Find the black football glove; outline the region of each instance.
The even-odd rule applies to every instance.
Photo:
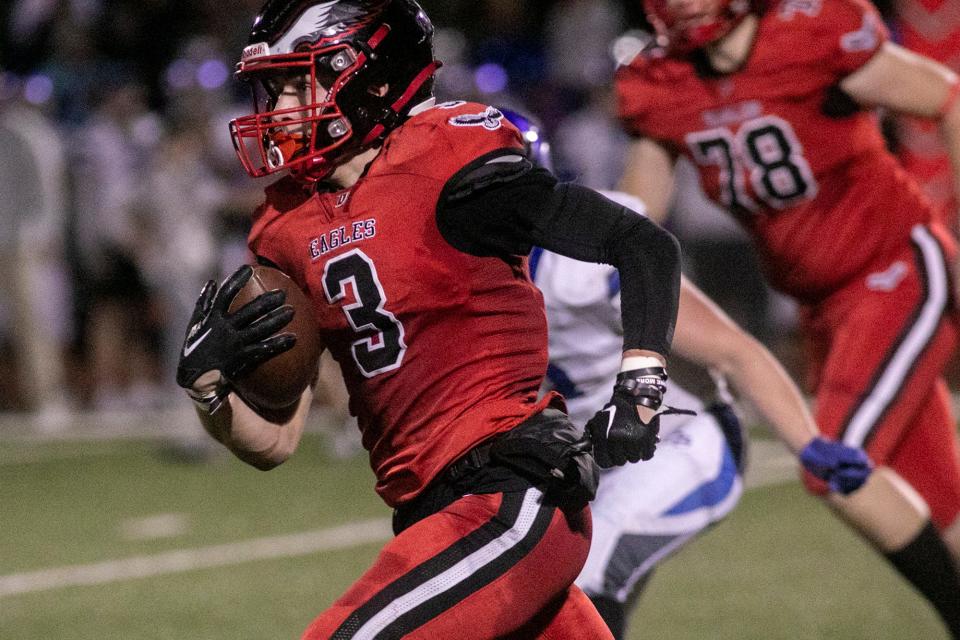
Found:
[[[243,376],[261,363],[292,348],[297,340],[291,333],[272,335],[290,322],[294,314],[293,307],[284,304],[287,293],[281,290],[263,293],[232,313],[228,311],[230,304],[252,275],[253,269],[246,264],[228,277],[219,288],[214,281],[208,281],[202,290],[193,313],[181,353],[177,373],[177,384],[189,391],[200,376],[210,371],[219,370],[222,378],[229,382]]]
[[[693,412],[661,406],[666,387],[667,375],[663,367],[651,367],[637,370],[623,372],[618,375],[611,400],[587,422],[585,429],[592,442],[595,460],[602,469],[652,458],[659,440],[659,417],[665,414],[692,414]],[[647,423],[638,416],[637,406],[644,406],[657,412]]]

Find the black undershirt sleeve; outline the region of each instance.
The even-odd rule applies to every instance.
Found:
[[[452,246],[466,253],[479,256],[501,256],[526,255],[534,245],[579,260],[613,265],[620,271],[621,309],[624,331],[624,349],[646,349],[665,355],[669,353],[677,313],[680,281],[680,248],[675,238],[653,222],[587,188],[570,183],[561,183],[548,171],[535,167],[515,150],[501,150],[484,156],[464,168],[447,183],[438,202],[437,222],[443,236]]]

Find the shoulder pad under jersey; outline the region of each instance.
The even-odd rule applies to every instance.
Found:
[[[520,133],[496,107],[465,101],[452,101],[438,104],[415,115],[388,136],[382,157],[377,159],[376,170],[383,172],[400,172],[426,176],[444,182],[466,166],[487,154],[504,149],[512,149],[522,152],[523,144]]]
[[[889,38],[889,33],[877,9],[867,0],[781,0],[770,7],[771,18],[781,23],[795,35],[797,48],[818,51],[820,63],[840,76],[848,75],[863,66]]]

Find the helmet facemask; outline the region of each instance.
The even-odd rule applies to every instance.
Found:
[[[231,134],[241,161],[250,176],[259,177],[288,170],[295,178],[310,182],[325,179],[336,167],[365,150],[376,147],[395,128],[403,122],[412,106],[432,95],[433,76],[440,63],[432,58],[432,24],[415,0],[270,0],[258,15],[238,68],[238,76],[248,82],[254,96],[254,113],[231,122]]]
[[[353,125],[337,105],[337,95],[362,65],[364,56],[356,52],[347,44],[337,44],[303,52],[257,58],[247,63],[241,62],[238,76],[250,86],[254,101],[254,114],[233,120],[230,127],[236,149],[243,165],[251,176],[260,177],[287,170],[297,177],[321,179],[333,169],[332,159],[353,137]],[[281,95],[293,97],[296,93],[296,106],[276,108]]]

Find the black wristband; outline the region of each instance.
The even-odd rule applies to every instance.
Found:
[[[614,386],[614,393],[624,394],[632,398],[636,404],[655,409],[660,407],[666,388],[665,383],[668,377],[664,367],[651,367],[642,369],[632,370],[619,373]]]

